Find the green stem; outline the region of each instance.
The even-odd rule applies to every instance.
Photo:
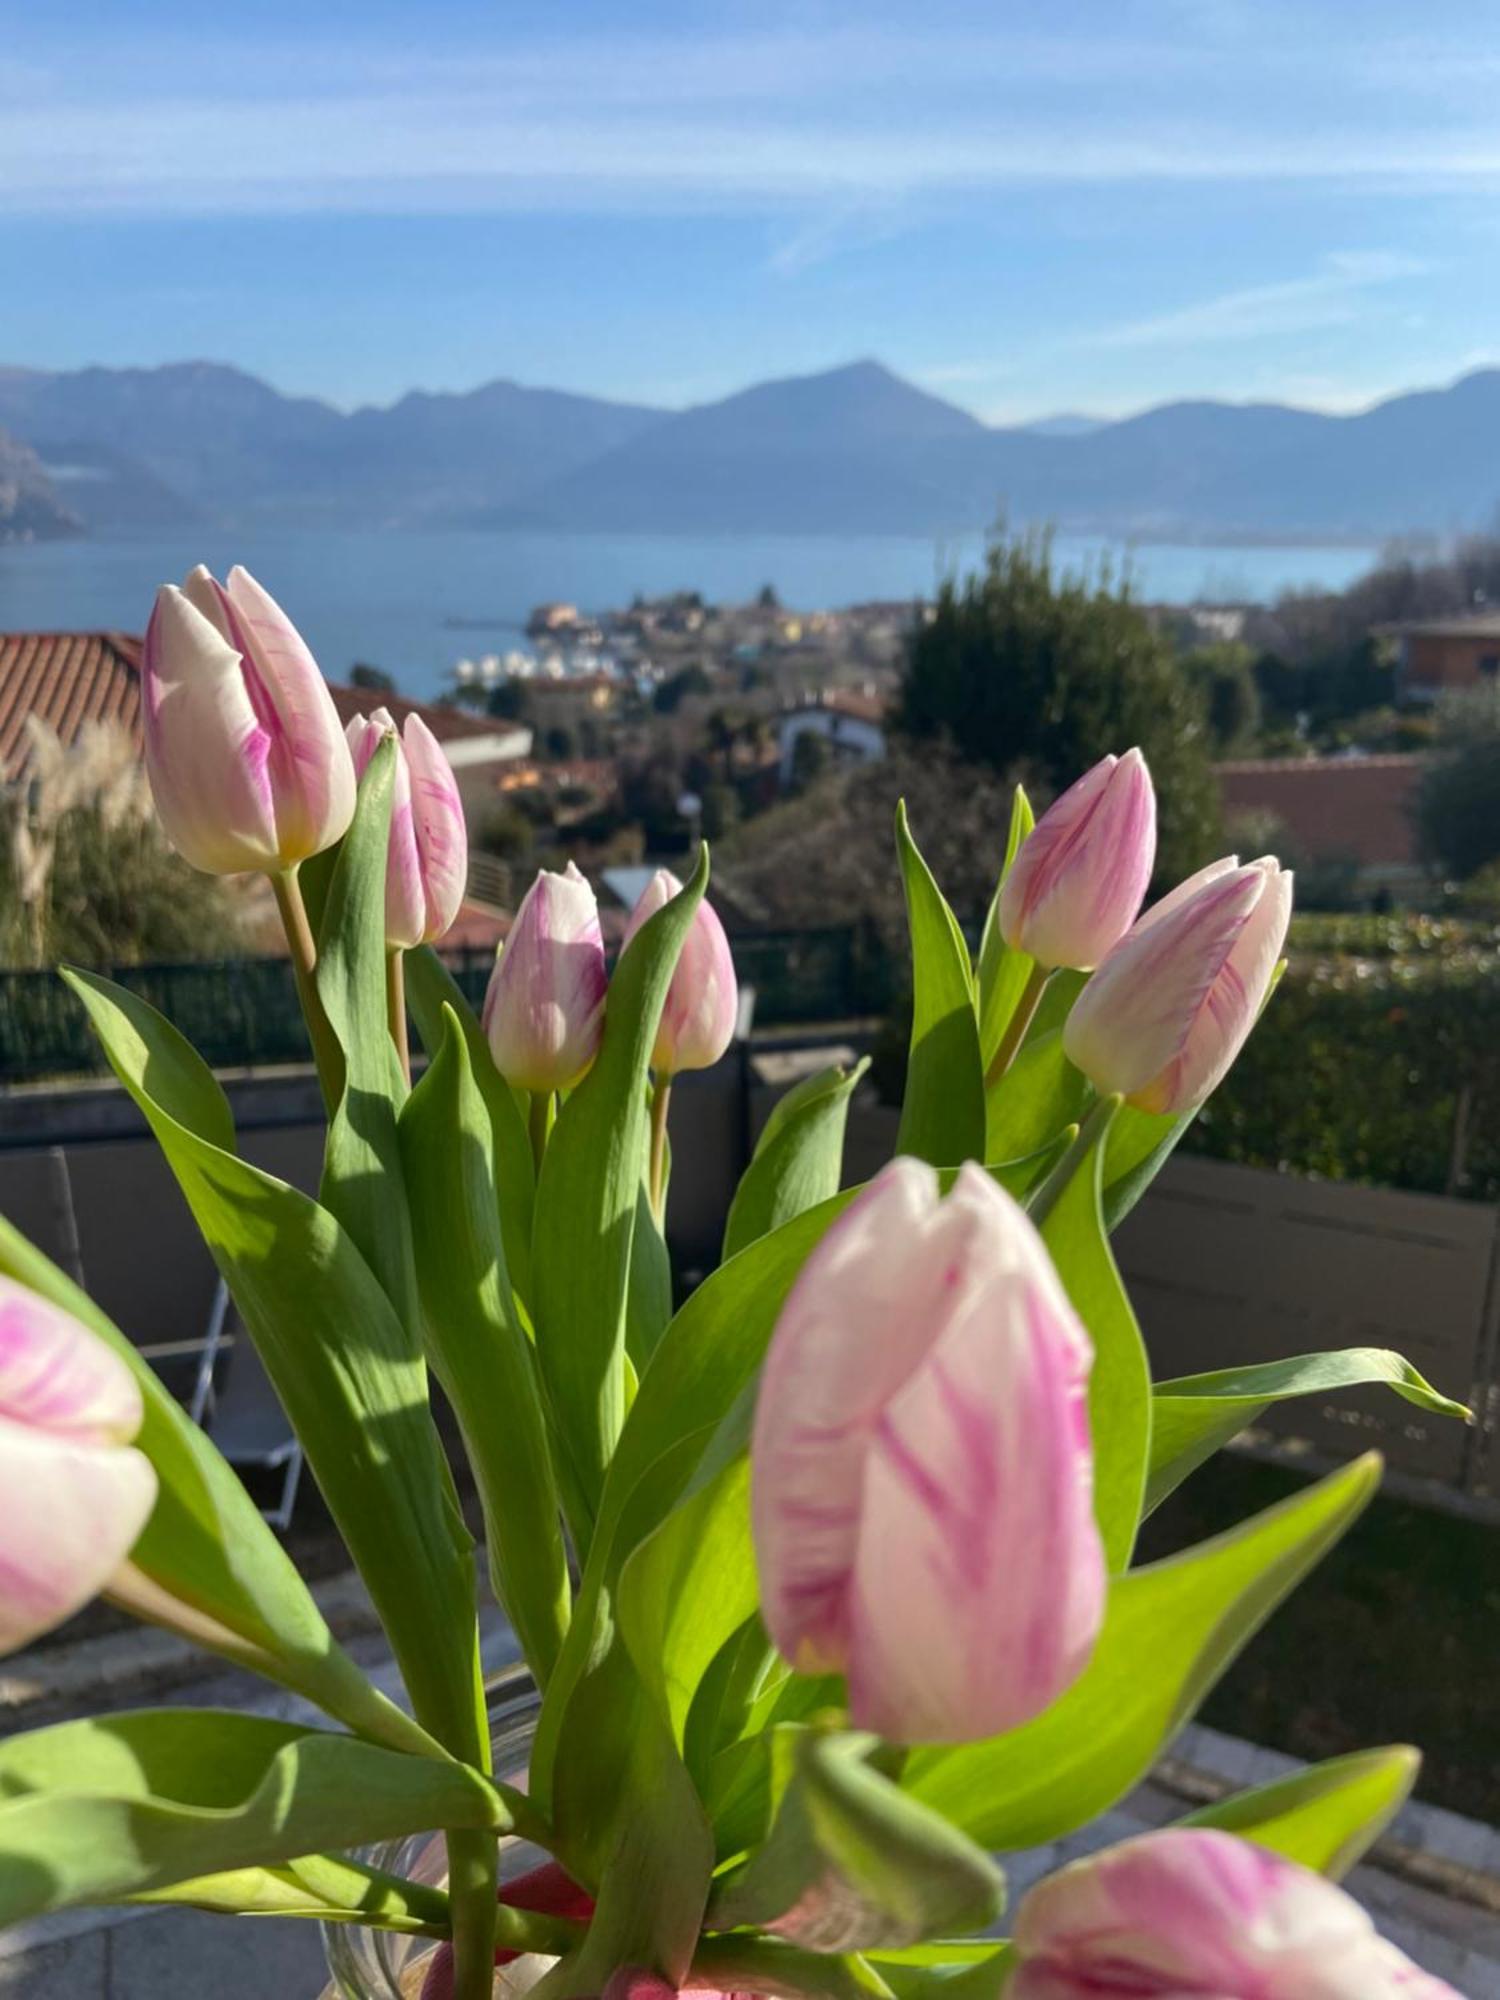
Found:
[[[388,950],[386,964],[386,988],[388,1017],[391,1037],[396,1049],[402,1073],[408,1087],[412,1081],[404,982],[404,954],[400,947]]]
[[[1034,962],[1025,985],[986,1072],[985,1085],[987,1090],[994,1087],[1006,1073],[1019,1050],[1034,1016],[1050,976],[1050,970]]]
[[[547,1091],[534,1091],[530,1093],[528,1127],[536,1173],[539,1178],[552,1123],[552,1093]]]
[[[650,1146],[648,1191],[652,1212],[659,1229],[664,1228],[666,1189],[666,1157],[667,1123],[671,1086],[670,1076],[660,1076],[654,1085],[650,1109]]]
[[[498,1845],[494,1835],[482,1831],[449,1829],[445,1835],[449,1867],[448,1895],[450,1904],[454,1965],[453,2000],[492,2000],[498,1880]]]
[[[307,1027],[327,1113],[331,1116],[341,1099],[344,1083],[343,1053],[327,1017],[316,985],[315,972],[318,953],[297,878],[296,867],[270,875],[270,879],[290,951],[298,993]]]
[[[1123,1100],[1118,1094],[1112,1094],[1096,1099],[1085,1115],[1069,1148],[1027,1204],[1028,1212],[1035,1226],[1040,1229],[1074,1175],[1096,1145],[1102,1144],[1110,1123]]]

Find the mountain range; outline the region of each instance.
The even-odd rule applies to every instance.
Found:
[[[1445,388],[1403,394],[1348,416],[1267,403],[1173,402],[1116,422],[1070,416],[996,428],[868,360],[818,374],[761,383],[716,402],[673,411],[496,381],[466,393],[410,393],[392,405],[343,411],[318,399],[286,396],[240,369],[208,362],[56,372],[0,367],[0,540],[10,533],[134,533],[184,525],[415,528],[459,526],[657,533],[952,534],[984,527],[997,517],[1151,541],[1362,540],[1415,531],[1442,533],[1489,524],[1500,497],[1500,370],[1480,370]]]

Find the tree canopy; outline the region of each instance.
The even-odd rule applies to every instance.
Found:
[[[896,722],[915,740],[944,740],[965,757],[1025,778],[1044,799],[1063,788],[1104,755],[1139,745],[1150,763],[1158,792],[1160,831],[1158,873],[1163,882],[1181,876],[1210,858],[1219,832],[1217,793],[1209,763],[1210,738],[1201,689],[1181,670],[1169,642],[1131,597],[1128,578],[1058,572],[1047,536],[994,536],[982,571],[941,587],[933,615],[912,641]]]

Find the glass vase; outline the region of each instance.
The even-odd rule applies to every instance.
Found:
[[[419,2000],[428,1960],[438,1947],[432,1940],[346,1924],[322,1926],[331,1981],[322,2000]],[[508,1782],[525,1786],[541,1698],[527,1669],[519,1665],[498,1676],[487,1691],[494,1771]],[[436,1887],[446,1880],[446,1855],[442,1835],[423,1834],[362,1849],[360,1858],[391,1873]],[[511,1838],[500,1842],[500,1879],[512,1879],[548,1858],[530,1844]],[[503,1990],[497,1973],[496,1993]]]

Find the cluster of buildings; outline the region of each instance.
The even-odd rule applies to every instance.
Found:
[[[657,690],[696,667],[684,732],[703,731],[731,697],[750,720],[731,731],[718,722],[722,770],[763,804],[795,784],[811,738],[821,761],[872,761],[885,755],[889,714],[908,633],[924,607],[898,603],[866,604],[835,612],[788,612],[768,592],[749,606],[716,606],[685,592],[592,617],[563,602],[537,606],[527,629],[538,650],[460,669],[459,683],[525,680],[524,723],[486,712],[471,699],[423,703],[395,694],[335,683],[332,694],[343,719],[384,705],[400,720],[416,709],[445,746],[475,829],[497,805],[541,797],[556,826],[598,815],[618,799],[622,757],[678,705],[656,701]],[[1408,889],[1418,878],[1414,809],[1423,756],[1346,754],[1340,757],[1236,760],[1218,766],[1226,811],[1233,817],[1273,815],[1303,856],[1347,863],[1367,888]],[[33,745],[26,718],[36,715],[67,744],[90,722],[113,722],[141,741],[140,639],[118,632],[0,633],[0,785],[24,784]],[[1376,637],[1396,650],[1401,696],[1414,703],[1500,683],[1500,612],[1486,611],[1378,628]]]

